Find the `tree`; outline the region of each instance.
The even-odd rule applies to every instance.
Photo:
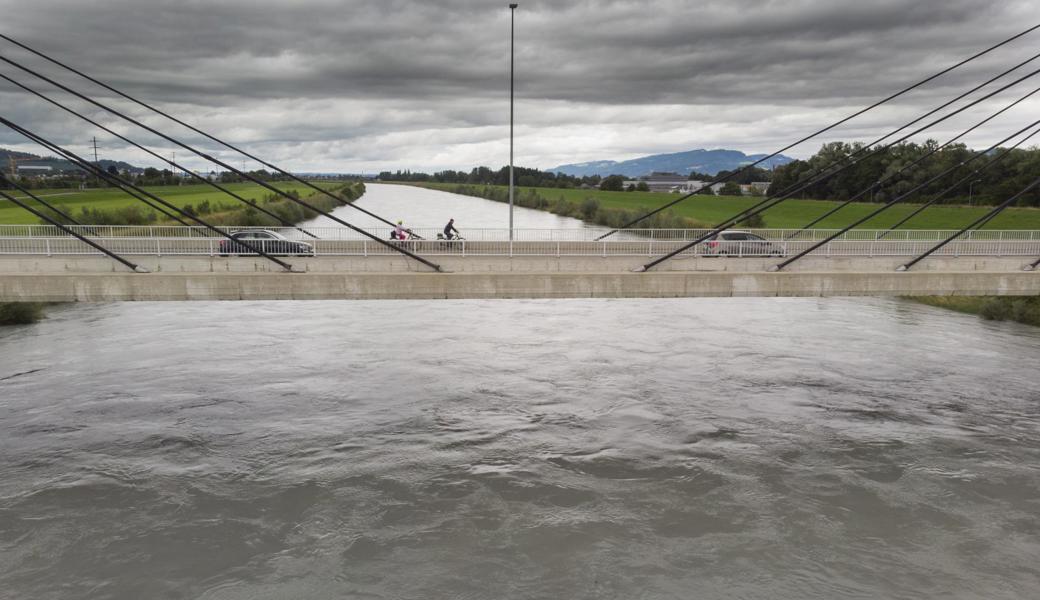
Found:
[[[636,185],[636,190],[642,192],[649,192],[650,188],[647,182],[645,181],[641,181]]]
[[[743,195],[739,184],[730,181],[725,183],[719,191],[719,195],[734,196],[738,196]]]
[[[602,180],[599,187],[604,191],[623,191],[625,178],[620,175],[610,175]]]

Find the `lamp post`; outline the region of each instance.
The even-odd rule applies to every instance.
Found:
[[[974,183],[982,181],[981,179],[978,179],[971,181],[969,185],[969,206],[973,206],[973,198],[972,200],[973,192],[973,187]]]
[[[509,169],[509,239],[511,242],[514,238],[513,210],[514,202],[514,169],[513,165],[514,157],[514,83],[514,60],[515,10],[519,5],[516,3],[510,3],[511,17],[510,58],[510,146]]]

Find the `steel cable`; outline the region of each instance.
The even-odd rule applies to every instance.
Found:
[[[326,217],[365,236],[397,253],[403,254],[438,271],[442,270],[438,265],[403,248],[387,241],[330,213],[325,212],[302,200],[294,197],[212,156],[155,129],[125,114],[64,85],[46,76],[0,55],[0,60],[51,84],[69,93],[164,139],[257,184],[274,193]]]
[[[327,191],[321,189],[291,173],[217,137],[187,123],[155,107],[82,72],[48,55],[1,33],[0,38],[67,70],[93,83],[164,117],[208,139],[224,146],[304,185],[309,187],[318,192],[339,200]],[[354,209],[391,226],[396,224],[363,208],[347,203]],[[1027,34],[1030,30],[1015,36],[1020,37]],[[1040,28],[1039,24],[1032,29]],[[1005,44],[1015,39],[1011,38]]]
[[[917,88],[937,78],[977,59],[1007,44],[1040,28],[1039,23],[1018,34],[1004,40],[957,63],[885,98],[799,140],[724,177],[716,179],[696,190],[645,214],[601,236],[597,240],[610,236],[620,230],[625,229],[647,218],[681,202],[715,185],[726,181],[804,142],[816,137]],[[18,43],[0,33],[0,37],[16,44]]]
[[[1,73],[1,78],[87,122],[166,163],[188,174],[192,177],[228,195],[242,203],[255,209],[271,217],[284,226],[293,228],[317,240],[318,236],[289,222],[263,207],[244,198],[217,183],[189,170],[183,166],[169,159],[122,135],[63,104]]]
[[[811,181],[804,183],[801,187],[776,198],[767,198],[751,207],[726,220],[707,233],[684,245],[678,249],[648,263],[636,271],[644,271],[689,249],[740,221],[768,210],[791,198],[796,193],[816,183],[834,175],[854,165],[863,160],[886,150],[904,141],[917,134],[949,119],[1011,87],[1039,73],[1038,69],[977,99],[966,105],[907,134],[896,140],[876,149],[871,153],[852,162],[831,173],[822,175]]]
[[[250,243],[235,239],[230,235],[196,216],[192,215],[149,192],[135,185],[109,173],[85,160],[69,150],[63,148],[28,130],[0,116],[1,123],[50,150],[63,156],[86,170],[124,189],[128,187],[171,209],[176,211],[225,238],[250,250],[282,267],[287,271],[292,271],[292,266],[282,261]]]

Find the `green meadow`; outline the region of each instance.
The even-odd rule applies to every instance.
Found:
[[[118,189],[104,188],[87,190],[53,189],[30,190],[34,193],[76,219],[83,207],[104,211],[136,205],[150,211],[147,206]],[[194,185],[149,187],[144,189],[181,209],[188,204],[196,206],[208,200],[212,206],[230,209],[241,207],[242,203],[207,185]],[[4,198],[0,198],[0,224],[33,224],[41,222],[39,218]],[[246,199],[259,201],[273,193],[257,184],[251,183],[230,183],[221,185]],[[301,184],[280,182],[270,184],[283,191],[297,190],[301,198],[308,196],[314,191]],[[316,186],[326,189],[342,186],[342,182],[316,182]],[[15,190],[5,190],[5,192],[21,200],[26,195]],[[27,204],[48,214],[39,204],[28,199]]]
[[[659,207],[678,198],[678,195],[649,192],[612,192],[596,190],[547,188],[517,188],[517,194],[525,194],[530,189],[554,203],[560,197],[577,206],[589,198],[595,198],[602,208],[642,213]],[[760,197],[695,195],[681,202],[670,210],[677,215],[708,224],[719,223],[762,200]],[[841,203],[827,200],[800,200],[790,199],[763,213],[766,227],[790,229],[802,227]],[[991,207],[948,205],[930,207],[901,227],[913,229],[960,229],[985,214]],[[988,224],[986,229],[1015,229],[1040,230],[1040,208],[1009,208]],[[820,228],[841,228],[879,208],[881,204],[853,203],[813,227]],[[915,204],[899,204],[858,226],[863,229],[886,229],[920,206]],[[450,191],[459,184],[421,183],[425,187]]]

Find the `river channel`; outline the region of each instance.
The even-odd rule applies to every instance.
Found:
[[[57,306],[35,325],[0,328],[0,599],[16,599],[633,599],[1034,598],[1040,585],[1040,330],[892,299],[764,299],[150,303]],[[411,188],[370,185],[363,206],[416,226],[503,226],[506,205]],[[578,221],[522,210],[519,227],[582,226]]]

